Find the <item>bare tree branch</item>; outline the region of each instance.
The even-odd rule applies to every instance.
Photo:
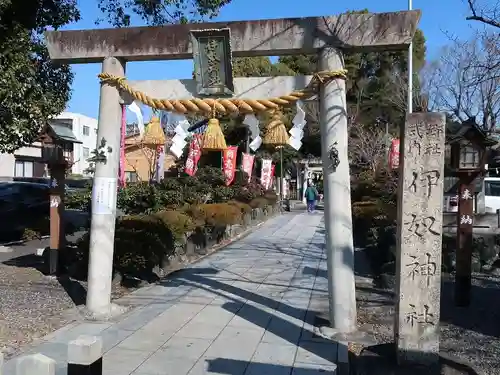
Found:
[[[425,67],[422,77],[425,86],[424,90],[429,100],[429,109],[446,112],[457,121],[462,122],[475,117],[478,124],[488,131],[495,129],[498,123],[500,112],[500,58],[498,46],[500,45],[500,35],[483,33],[466,42],[456,41],[450,46],[444,49],[440,58]]]
[[[500,29],[500,1],[497,0],[494,5],[492,0],[490,5],[489,1],[487,4],[481,4],[480,5],[481,1],[475,0],[467,0],[467,2],[471,15],[465,18],[469,20],[477,21]]]
[[[375,173],[386,161],[387,145],[384,131],[380,127],[372,126],[366,126],[357,122],[353,122],[350,127],[349,144],[349,148],[348,150],[350,163],[361,169],[369,170]]]
[[[404,114],[408,108],[408,77],[406,72],[396,71],[390,76],[385,90],[388,94],[386,100]],[[423,86],[430,84],[422,79],[424,77],[418,77],[416,74],[413,80],[412,92],[413,106],[415,111],[419,111],[426,112],[428,109],[428,101],[426,95],[422,93]]]

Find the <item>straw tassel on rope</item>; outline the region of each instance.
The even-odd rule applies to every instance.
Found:
[[[272,116],[271,122],[267,125],[265,134],[263,139],[263,143],[267,145],[281,146],[288,144],[289,138],[286,128],[282,120],[281,112],[275,111]]]
[[[207,127],[204,133],[203,138],[202,149],[205,151],[221,151],[227,148],[226,142],[221,128],[219,122],[219,120],[215,118],[211,118],[208,123]]]

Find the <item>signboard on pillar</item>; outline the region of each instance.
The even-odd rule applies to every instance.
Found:
[[[225,28],[223,29],[213,29],[207,30],[191,31],[191,36],[194,66],[195,78],[197,82],[197,94],[204,96],[232,96],[234,93],[234,88],[232,68],[232,56],[230,40],[230,29]]]

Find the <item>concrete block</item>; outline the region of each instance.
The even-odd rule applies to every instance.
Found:
[[[16,366],[16,375],[55,375],[56,367],[56,362],[52,359],[48,357],[38,353],[38,354],[29,355],[21,357],[17,359]]]
[[[68,343],[68,363],[87,365],[91,364],[97,360],[102,357],[103,344],[101,338],[96,336],[89,336],[83,335],[74,340]]]
[[[102,375],[103,340],[99,337],[93,336],[85,336],[83,335],[68,343],[68,375]]]

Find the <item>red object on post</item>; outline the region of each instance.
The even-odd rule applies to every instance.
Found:
[[[122,104],[121,132],[120,145],[120,149],[119,180],[121,188],[126,186],[125,169],[126,158],[125,155],[125,150],[126,128],[126,106]]]
[[[260,180],[261,180],[261,184],[266,190],[270,184],[271,180],[272,168],[272,160],[270,159],[262,159],[262,164]]]
[[[185,169],[185,173],[193,177],[197,170],[197,165],[199,160],[201,156],[201,135],[195,134],[190,144],[188,157],[186,161]]]
[[[399,150],[400,146],[400,140],[398,139],[394,139],[391,141],[391,145],[389,153],[389,168],[394,169],[400,168],[399,167],[399,162],[400,154]]]
[[[265,188],[268,190],[272,188],[273,186],[273,180],[275,172],[275,164],[272,164],[271,167],[270,176],[269,174],[269,179]]]
[[[233,181],[235,176],[236,164],[237,150],[238,146],[229,146],[224,150],[223,155],[223,172],[225,176],[226,180],[226,186],[229,186]]]
[[[243,171],[248,174],[248,182],[252,181],[251,180],[252,173],[253,169],[254,159],[255,158],[253,155],[245,153],[243,153],[242,168]]]

